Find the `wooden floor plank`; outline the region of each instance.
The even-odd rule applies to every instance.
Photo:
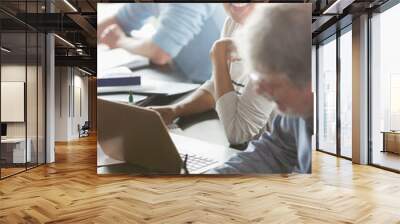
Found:
[[[43,166],[0,181],[0,223],[400,223],[400,175],[368,166],[355,165],[348,161],[318,152],[313,152],[313,173],[309,175],[290,175],[285,177],[281,175],[232,177],[144,177],[116,176],[104,177],[96,175],[96,138],[92,136],[75,142],[56,144],[56,163]]]

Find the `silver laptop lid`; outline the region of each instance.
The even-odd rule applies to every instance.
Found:
[[[182,161],[170,137],[166,127],[158,113],[152,110],[127,104],[109,101],[97,98],[98,108],[98,116],[97,120],[98,126],[98,143],[102,148],[105,153],[111,157],[119,152],[123,152],[122,157],[117,159],[126,161],[131,164],[144,168],[148,173],[173,174],[179,174],[182,163]]]

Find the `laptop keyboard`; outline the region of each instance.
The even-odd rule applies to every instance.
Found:
[[[195,172],[193,171],[199,170],[210,165],[217,163],[217,161],[207,158],[198,156],[193,154],[188,154],[187,164],[187,168],[189,172],[190,173]],[[181,154],[180,152],[180,156],[183,162],[185,159],[185,154]]]

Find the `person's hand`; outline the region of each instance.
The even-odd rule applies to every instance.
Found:
[[[117,20],[116,20],[115,16],[112,16],[102,20],[98,20],[97,29],[97,42],[100,43],[101,39],[100,41],[101,36],[106,28],[113,24],[118,24]]]
[[[107,45],[111,48],[115,48],[119,47],[119,43],[127,37],[126,35],[119,25],[115,24],[112,24],[103,31],[100,35],[100,43],[103,43]]]
[[[152,106],[148,108],[156,111],[160,114],[164,121],[166,125],[172,124],[173,122],[178,116],[176,109],[174,106]]]
[[[238,60],[237,56],[233,54],[236,53],[236,48],[234,43],[232,39],[230,38],[223,38],[218,40],[213,44],[213,45],[210,51],[210,56],[214,64],[223,62],[228,63],[228,62]]]

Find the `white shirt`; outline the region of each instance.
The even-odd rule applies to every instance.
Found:
[[[216,101],[216,110],[223,125],[228,139],[231,144],[240,144],[250,140],[262,131],[266,124],[270,114],[274,107],[274,103],[261,96],[256,93],[252,84],[249,79],[249,74],[245,74],[242,61],[233,61],[229,66],[230,74],[234,91],[227,92],[224,95],[217,99],[213,78],[205,82],[200,88],[211,93]],[[234,33],[238,28],[239,24],[235,23],[230,17],[225,22],[223,30],[222,37],[232,37]]]

